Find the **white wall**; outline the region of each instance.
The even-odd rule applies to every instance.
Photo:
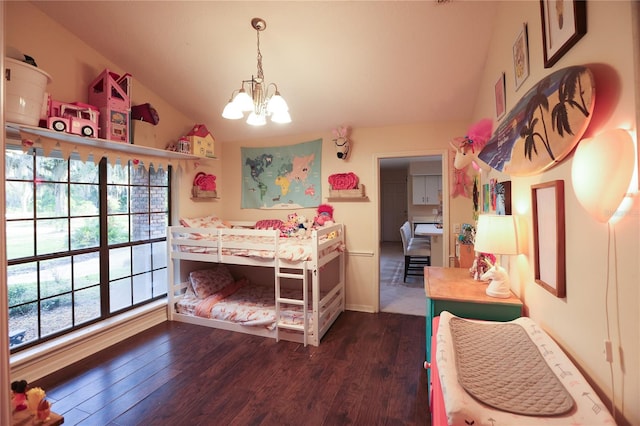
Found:
[[[618,423],[640,424],[640,406],[637,401],[640,390],[640,324],[639,263],[640,217],[638,196],[632,211],[613,228],[597,222],[579,205],[571,184],[572,153],[568,158],[544,173],[529,177],[511,177],[514,212],[523,219],[528,236],[532,236],[531,185],[558,179],[565,181],[566,235],[566,298],[558,299],[534,282],[532,265],[533,241],[528,237],[528,252],[511,260],[512,288],[525,303],[527,314],[542,325],[560,344],[604,393],[606,398],[615,398]],[[501,2],[479,100],[475,109],[475,120],[486,117],[494,117],[493,85],[501,72],[506,72],[506,87],[507,111],[536,83],[551,72],[572,65],[594,64],[596,85],[596,108],[609,108],[606,114],[595,115],[587,133],[596,134],[606,129],[621,127],[637,131],[635,96],[638,90],[635,77],[639,71],[634,64],[634,53],[639,47],[633,43],[632,11],[637,17],[637,9],[628,1],[587,1],[587,34],[549,70],[543,64],[541,18],[538,0],[517,2]],[[512,61],[512,45],[524,22],[528,23],[530,68],[530,75],[521,88],[515,90]],[[609,365],[603,356],[604,340],[610,338],[614,349],[613,363]],[[601,70],[608,67],[619,80],[619,88],[615,78],[603,78]],[[494,171],[486,177],[510,178]]]
[[[440,123],[379,128],[356,128],[351,131],[352,151],[348,161],[337,160],[329,128],[325,133],[321,133],[228,143],[222,145],[222,182],[225,192],[222,214],[224,218],[239,220],[254,220],[272,217],[283,219],[289,211],[241,209],[241,168],[240,147],[288,145],[323,138],[322,162],[323,198],[328,194],[327,176],[333,173],[354,172],[365,186],[369,202],[333,202],[335,220],[345,224],[347,248],[347,285],[346,292],[348,309],[369,312],[377,312],[379,295],[379,192],[379,175],[378,158],[435,155],[446,154],[452,136],[466,133],[467,123]],[[446,211],[451,213],[445,220],[458,223],[470,221],[472,216],[471,200],[456,198]],[[310,217],[315,213],[313,209],[304,209],[300,214]],[[445,172],[443,176],[443,188],[448,188],[448,177]]]

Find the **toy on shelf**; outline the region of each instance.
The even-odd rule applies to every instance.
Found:
[[[18,411],[27,410],[27,395],[26,395],[28,384],[27,380],[19,380],[11,383],[12,399],[12,406],[13,410]]]
[[[196,124],[186,136],[186,137],[190,144],[191,153],[203,157],[214,158],[214,149],[215,139],[204,124]]]
[[[148,103],[144,103],[146,104],[136,105],[131,107],[131,116],[132,120],[137,120],[146,122],[151,124],[155,126],[159,123],[159,115],[156,109]]]
[[[131,103],[130,99],[131,79],[131,75],[127,73],[121,76],[107,69],[105,69],[89,86],[89,103],[99,108],[100,114],[100,125],[99,134],[101,138],[121,142],[130,142],[130,116]]]
[[[48,99],[47,116],[46,127],[55,131],[64,132],[80,135],[86,137],[97,137],[99,130],[98,124],[99,122],[99,111],[95,106],[78,102],[66,103]]]
[[[359,183],[359,177],[352,172],[347,173],[339,173],[333,174],[328,177],[328,181],[330,185],[329,192],[331,198],[365,198],[365,192],[364,185]]]
[[[198,172],[193,181],[192,191],[192,195],[197,198],[217,198],[216,183],[216,176],[212,174],[207,174],[203,172]]]

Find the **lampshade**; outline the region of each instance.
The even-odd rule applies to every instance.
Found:
[[[266,124],[266,118],[264,114],[256,114],[256,113],[252,111],[249,115],[247,119],[247,124],[249,124],[255,126],[261,126]]]
[[[503,298],[509,298],[511,294],[510,289],[510,279],[508,273],[500,264],[497,256],[504,255],[517,254],[518,248],[516,228],[512,215],[479,215],[475,239],[475,245],[474,249],[479,252],[492,254],[496,255],[496,263],[486,272],[481,277],[482,280],[491,280],[486,290],[486,294],[492,297]]]
[[[267,105],[267,110],[269,113],[276,114],[288,112],[289,108],[286,102],[277,90],[274,95],[270,99]]]
[[[593,218],[600,222],[605,223],[611,219],[627,194],[634,170],[634,159],[635,153],[633,141],[628,132],[622,129],[612,129],[603,132],[592,138],[583,139],[577,147],[573,158],[571,175],[573,187],[578,201]]]
[[[479,215],[475,239],[475,250],[483,253],[512,255],[517,253],[517,236],[513,216],[509,215],[486,215]]]
[[[243,87],[238,93],[233,100],[233,102],[241,111],[245,112],[254,111],[254,104],[253,100],[250,95],[246,93]]]
[[[286,124],[291,122],[291,117],[288,111],[278,113],[274,113],[271,118],[273,122]]]
[[[222,116],[227,119],[238,119],[243,118],[243,113],[241,109],[232,101],[230,101],[225,107],[223,111]]]

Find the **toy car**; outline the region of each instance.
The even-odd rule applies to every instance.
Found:
[[[77,102],[71,103],[67,103],[51,100],[49,102],[47,124],[47,128],[57,131],[70,133],[80,135],[86,137],[96,137],[98,133],[99,111],[94,106]]]

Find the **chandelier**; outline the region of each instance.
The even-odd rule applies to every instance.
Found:
[[[240,89],[234,90],[228,103],[225,107],[222,113],[222,117],[229,119],[243,119],[245,111],[249,113],[246,123],[256,126],[266,125],[266,117],[270,117],[272,122],[281,123],[290,123],[291,119],[286,101],[281,96],[275,83],[265,84],[262,65],[262,56],[260,50],[260,32],[266,29],[266,22],[261,18],[252,18],[251,23],[252,27],[256,30],[257,38],[257,76],[252,76],[250,80],[243,80]],[[268,91],[273,87],[272,94]]]

